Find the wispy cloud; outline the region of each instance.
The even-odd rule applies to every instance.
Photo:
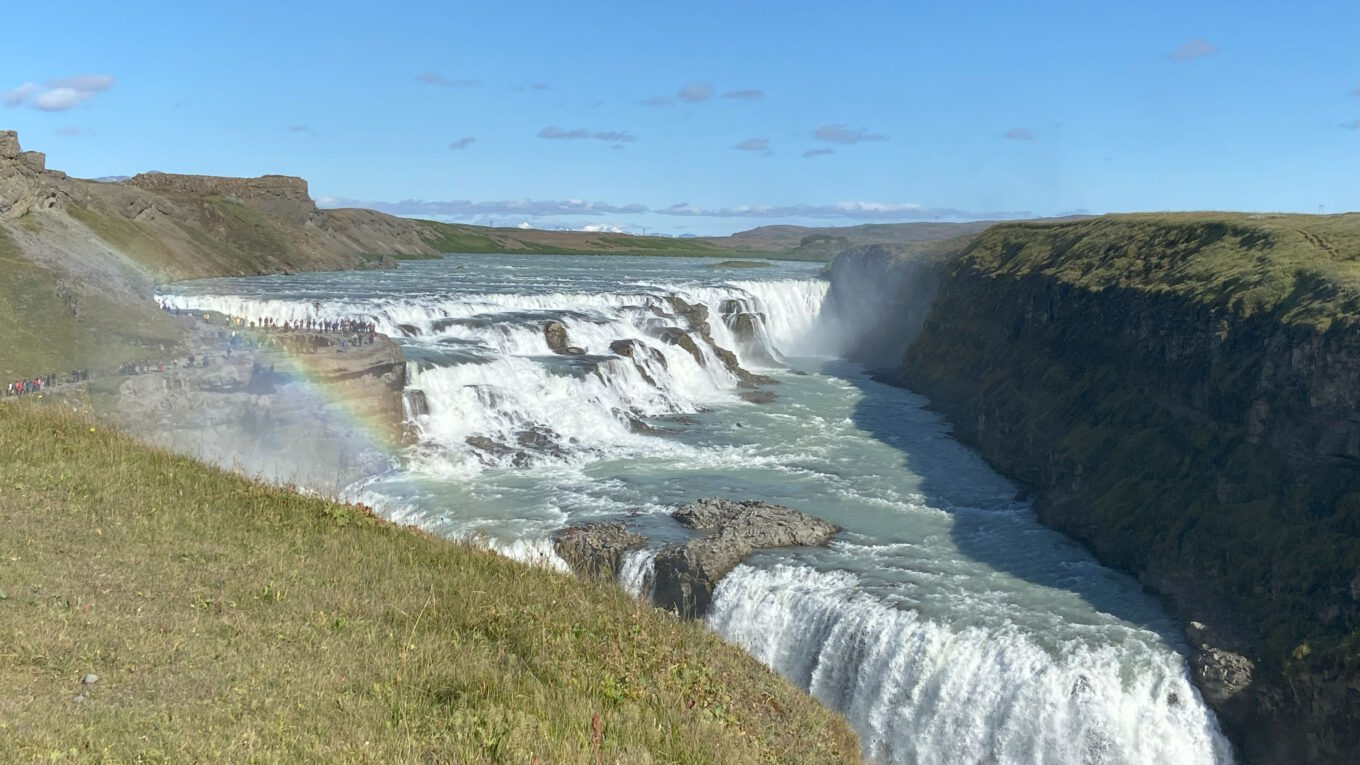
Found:
[[[846,201],[828,205],[761,205],[715,208],[704,208],[684,203],[652,211],[658,214],[680,216],[742,218],[798,218],[911,221],[942,219],[971,220],[986,219],[990,220],[1034,217],[1030,212],[983,212],[946,208],[932,208],[916,204],[855,201]]]
[[[1218,53],[1219,50],[1217,46],[1205,40],[1197,38],[1186,41],[1166,56],[1173,61],[1189,61]]]
[[[1030,212],[973,211],[950,208],[934,208],[916,204],[863,201],[845,201],[832,204],[754,205],[710,208],[684,203],[656,209],[637,203],[620,205],[574,199],[558,200],[443,201],[407,200],[388,202],[325,196],[317,196],[317,205],[324,208],[362,207],[402,216],[432,217],[468,220],[510,217],[524,219],[581,216],[587,217],[656,214],[679,218],[828,219],[875,221],[962,220],[996,220],[1034,217]]]
[[[113,87],[115,79],[112,75],[83,75],[52,80],[40,85],[30,82],[25,83],[4,93],[3,98],[6,107],[28,106],[41,111],[64,111],[91,100],[99,93],[106,91]]]
[[[732,148],[743,151],[748,151],[769,152],[769,138],[752,138],[741,141]]]
[[[477,140],[475,137],[469,136],[464,136],[450,143],[447,147],[451,150],[461,150],[465,149]]]
[[[87,132],[77,127],[62,127],[64,128],[59,128],[54,131],[55,135],[62,137],[74,137],[87,134]]]
[[[1351,120],[1344,122],[1338,123],[1338,127],[1342,129],[1353,130],[1360,129],[1360,120]]]
[[[730,99],[752,101],[763,99],[765,95],[763,91],[758,89],[743,89],[724,92],[721,98]]]
[[[313,134],[316,132],[305,124],[296,124],[289,127],[290,132],[305,134]]]
[[[537,135],[540,138],[552,140],[583,140],[587,139],[605,141],[617,144],[635,142],[637,138],[626,131],[593,131],[583,128],[565,130],[554,126],[549,126],[540,130]]]
[[[617,205],[573,199],[563,200],[529,200],[473,201],[465,200],[443,201],[407,200],[392,202],[361,200],[339,197],[319,196],[316,201],[319,207],[329,208],[363,207],[395,215],[464,218],[501,215],[535,217],[621,215],[645,214],[649,210],[641,204]]]
[[[813,158],[819,156],[829,155],[835,153],[834,149],[828,148],[812,148],[803,152],[802,156],[805,158]]]
[[[880,141],[889,140],[887,135],[872,133],[863,128],[853,129],[844,124],[828,124],[817,128],[812,134],[813,138],[825,142],[846,145],[851,145],[863,142]]]
[[[417,80],[427,85],[435,86],[458,87],[471,87],[481,85],[481,81],[477,79],[463,78],[456,78],[452,79],[446,78],[438,73],[431,71],[426,71],[416,77]]]
[[[1030,141],[1034,140],[1035,136],[1029,129],[1021,127],[1017,127],[1003,133],[1002,137],[1009,140]]]
[[[676,97],[685,102],[690,103],[694,103],[703,102],[709,100],[712,94],[712,86],[705,82],[696,81],[688,83],[677,92]]]
[[[676,102],[672,98],[664,96],[655,96],[639,101],[640,105],[648,107],[661,107],[672,106]]]

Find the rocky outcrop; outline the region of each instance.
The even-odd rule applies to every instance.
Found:
[[[69,192],[64,187],[67,182],[64,174],[45,171],[45,155],[41,152],[21,150],[16,131],[0,131],[0,220],[20,217],[34,210],[48,210],[63,207],[69,198]]]
[[[684,330],[676,327],[664,327],[658,333],[658,339],[670,345],[676,345],[691,355],[699,366],[703,367],[707,365],[707,361],[692,336]]]
[[[645,360],[660,366],[663,370],[667,368],[667,362],[665,356],[658,350],[636,340],[630,339],[614,340],[610,345],[610,350],[615,354],[632,360],[636,369],[644,380],[651,385],[656,386],[657,382],[648,370]]]
[[[1034,487],[1039,520],[1086,543],[1103,562],[1136,574],[1147,587],[1166,597],[1187,628],[1192,676],[1247,762],[1360,762],[1360,679],[1350,646],[1360,637],[1360,593],[1351,587],[1360,558],[1360,323],[1346,285],[1330,276],[1326,265],[1360,257],[1344,239],[1360,221],[1286,217],[1151,223],[1133,216],[1050,226],[1018,225],[990,229],[944,272],[937,296],[899,371],[904,382],[948,417],[959,440],[976,447],[998,470]]]
[[[677,316],[685,321],[689,332],[675,328],[662,328],[660,336],[663,341],[680,346],[692,355],[701,366],[706,366],[706,360],[690,333],[697,333],[704,343],[710,347],[716,357],[738,380],[741,387],[749,388],[776,383],[771,377],[753,373],[741,366],[740,361],[734,352],[717,344],[713,339],[707,305],[691,305],[678,296],[672,295],[666,298],[668,303]]]
[[[586,349],[570,345],[566,328],[563,324],[555,320],[550,320],[544,324],[544,335],[546,343],[551,351],[560,355],[581,356],[586,355]]]
[[[560,352],[566,349],[569,345],[568,333],[564,325],[557,321],[551,320],[544,325],[544,337],[549,349],[554,352]]]
[[[568,565],[575,574],[581,577],[615,579],[618,574],[626,553],[645,545],[644,537],[627,529],[623,523],[601,522],[569,527],[556,534],[553,541],[555,551]]]
[[[163,173],[142,173],[124,181],[122,185],[142,189],[173,198],[177,196],[218,196],[245,203],[264,213],[299,224],[305,223],[318,211],[309,194],[307,182],[302,178],[278,175],[268,175],[252,178],[225,177]]]
[[[712,532],[687,542],[666,547],[656,555],[652,601],[658,606],[688,617],[703,617],[711,604],[713,592],[720,580],[755,550],[768,548],[824,545],[839,529],[835,525],[793,509],[757,501],[738,502],[715,498],[707,498],[690,503],[676,510],[672,515],[678,523],[694,530]]]

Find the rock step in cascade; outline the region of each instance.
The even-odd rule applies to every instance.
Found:
[[[671,515],[678,524],[702,534],[685,542],[668,545],[657,552],[651,584],[653,604],[687,618],[701,618],[710,608],[714,591],[723,577],[758,549],[800,546],[824,546],[841,529],[834,524],[794,509],[757,500],[737,501],[720,498],[703,498],[677,508]],[[616,580],[627,552],[646,545],[646,538],[632,530],[623,522],[598,522],[569,527],[554,536],[554,549],[578,576]]]

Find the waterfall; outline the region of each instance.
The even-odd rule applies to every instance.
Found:
[[[867,756],[889,763],[1148,763],[1228,762],[1229,750],[1174,653],[1149,651],[1136,642],[1094,648],[1082,640],[1069,640],[1050,650],[1017,628],[996,631],[936,624],[911,611],[893,608],[859,591],[854,574],[817,572],[804,567],[782,565],[761,569],[741,565],[720,583],[707,622],[713,629],[846,715],[859,732]]]
[[[664,513],[673,503],[712,493],[766,499],[801,507],[842,525],[857,544],[836,543],[808,557],[768,550],[733,571],[718,586],[707,622],[715,631],[844,714],[860,734],[866,756],[882,763],[1227,763],[1232,754],[1188,677],[1184,660],[1138,615],[1103,613],[1061,584],[1078,572],[1105,571],[1087,556],[1035,539],[1033,519],[1013,512],[992,530],[1039,577],[1003,577],[1007,561],[958,547],[959,518],[987,516],[986,496],[1010,498],[1014,491],[975,456],[953,444],[914,396],[878,393],[873,408],[856,406],[866,384],[859,370],[794,376],[783,367],[794,357],[850,357],[870,364],[895,363],[928,309],[935,273],[868,250],[837,265],[830,284],[805,266],[771,266],[775,278],[731,280],[670,259],[460,256],[385,273],[312,275],[176,285],[160,296],[170,307],[211,310],[256,321],[367,320],[400,343],[408,361],[406,423],[418,441],[405,450],[402,467],[348,493],[400,522],[481,544],[520,560],[565,571],[549,540],[554,529],[585,520],[620,520],[661,534],[623,559],[618,583],[633,596],[648,597],[658,544],[678,533]],[[941,588],[962,577],[1012,609],[986,618]],[[740,399],[752,369],[777,377],[775,403],[763,407]],[[1092,574],[1090,585],[1120,604],[1143,597],[1134,584]],[[549,321],[562,325],[569,349],[554,353],[544,332]],[[912,449],[936,430],[953,449]],[[941,482],[979,488],[953,497]],[[926,607],[921,590],[938,596]]]
[[[408,359],[408,393],[419,391],[420,406],[406,412],[422,443],[410,456],[409,466],[448,477],[473,473],[487,467],[521,467],[552,462],[581,463],[597,458],[669,450],[675,446],[647,435],[645,419],[694,413],[735,398],[739,378],[719,357],[720,349],[734,352],[742,368],[767,367],[797,345],[816,323],[829,284],[816,278],[767,281],[744,281],[716,285],[642,284],[637,292],[466,293],[455,295],[388,295],[365,300],[307,300],[241,296],[166,294],[162,299],[171,307],[218,312],[258,323],[268,318],[277,323],[353,319],[375,322],[379,331],[402,340]],[[561,323],[575,352],[567,356],[550,351],[543,330],[548,321]],[[707,310],[706,329],[693,327],[675,304],[675,299]],[[747,336],[741,336],[739,316],[747,316]]]
[[[644,598],[650,598],[651,581],[654,574],[655,558],[658,550],[653,548],[645,548],[632,551],[626,556],[618,576],[618,582],[624,590],[635,597]]]

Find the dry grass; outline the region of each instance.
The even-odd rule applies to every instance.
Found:
[[[0,695],[0,762],[419,762],[424,763],[857,762],[857,742],[843,720],[698,625],[675,620],[607,586],[581,582],[375,520],[362,509],[268,487],[147,447],[49,407],[0,404]],[[86,673],[100,675],[97,684],[82,686]]]

